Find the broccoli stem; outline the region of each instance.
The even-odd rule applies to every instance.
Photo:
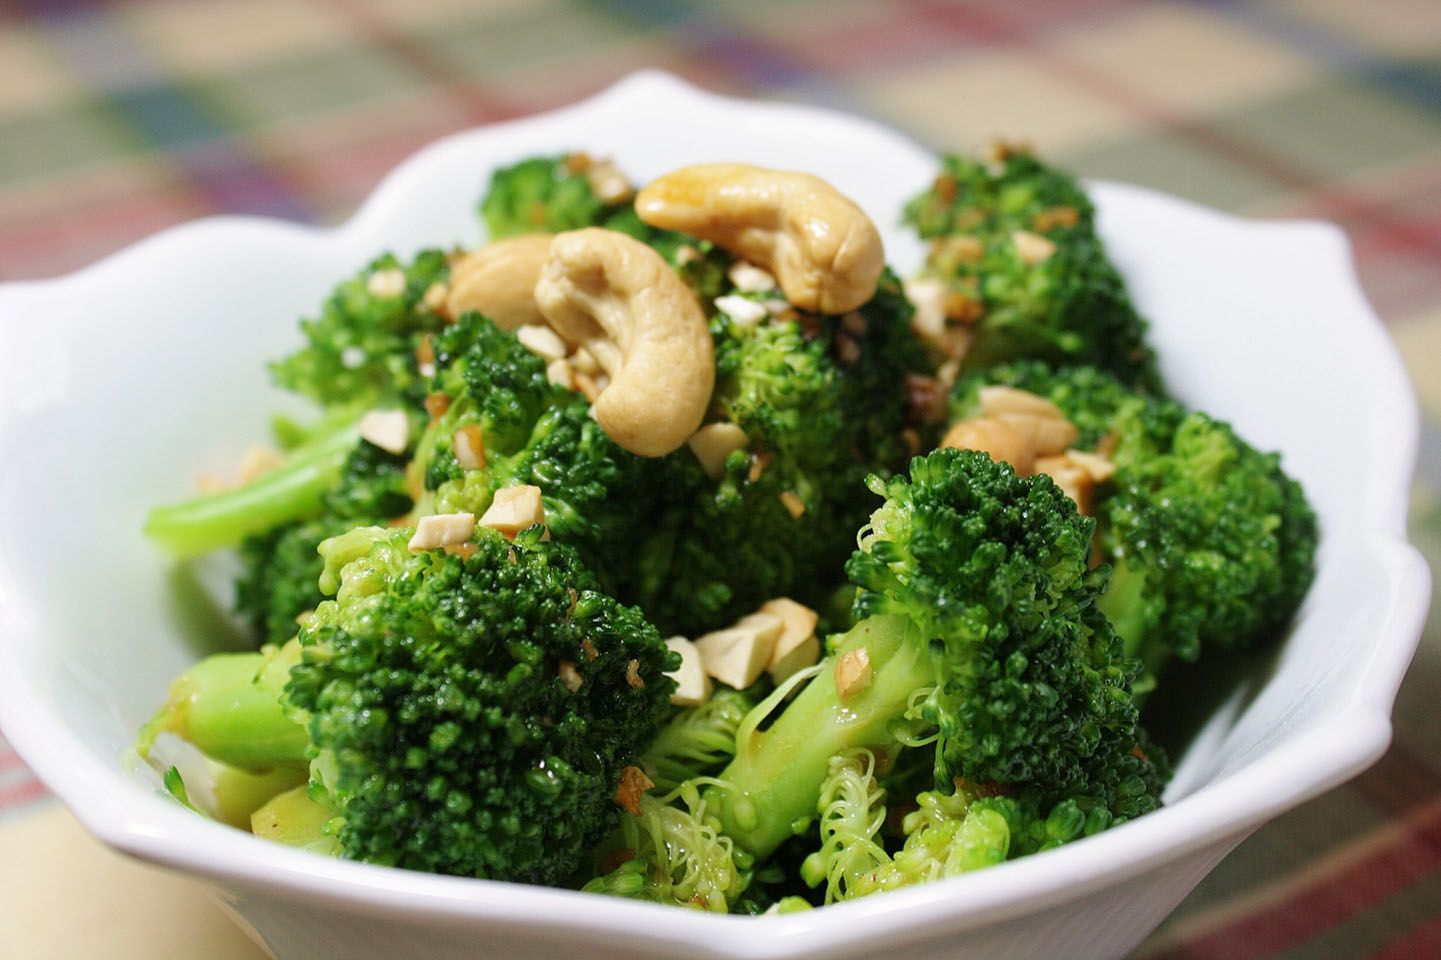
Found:
[[[279,701],[290,670],[299,655],[299,646],[293,642],[280,649],[268,648],[260,653],[214,654],[192,667],[172,684],[167,702],[143,730],[136,750],[145,757],[158,734],[168,731],[184,739],[212,759],[250,772],[264,772],[283,767],[306,767],[309,738],[306,728]]]
[[[890,724],[904,715],[914,692],[936,682],[927,644],[920,630],[905,616],[884,615],[868,618],[848,632],[834,655],[765,732],[753,730],[760,718],[753,713],[739,731],[736,757],[718,778],[729,786],[711,790],[709,798],[726,833],[756,857],[767,857],[789,837],[804,830],[815,817],[818,797],[832,757],[850,748],[873,748],[878,755],[897,743]],[[864,647],[871,667],[871,683],[843,699],[838,693],[833,665],[840,657]]]
[[[1148,629],[1146,605],[1156,602],[1148,588],[1146,571],[1136,569],[1123,557],[1117,557],[1113,562],[1112,574],[1104,592],[1098,597],[1097,606],[1112,624],[1123,643],[1125,656],[1140,659],[1145,667],[1144,676],[1155,678],[1170,658],[1171,651],[1164,643],[1158,642]]]
[[[249,819],[249,826],[256,836],[291,846],[333,856],[340,853],[338,838],[325,828],[337,816],[332,809],[313,799],[311,785],[303,784],[275,796],[257,809]]]
[[[293,452],[283,464],[239,488],[209,494],[152,509],[143,528],[146,535],[178,557],[186,557],[237,544],[247,536],[319,511],[325,493],[337,483],[345,461],[359,438],[355,422],[323,431]]]

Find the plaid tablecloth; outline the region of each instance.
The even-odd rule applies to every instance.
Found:
[[[997,135],[1020,137],[1086,175],[1140,183],[1244,214],[1337,220],[1350,234],[1367,293],[1401,345],[1427,414],[1411,529],[1434,564],[1441,556],[1441,2],[1431,0],[1162,3],[1079,0],[1046,3],[828,0],[737,0],[711,4],[649,0],[148,0],[89,4],[80,0],[2,1],[0,5],[0,280],[49,276],[75,268],[164,226],[211,213],[246,212],[327,223],[345,217],[388,168],[422,144],[453,130],[559,105],[590,93],[640,66],[662,66],[716,90],[823,104],[872,115],[938,148],[973,148]],[[1371,772],[1267,826],[1224,862],[1138,954],[1147,958],[1408,958],[1441,955],[1441,629],[1434,616],[1397,706],[1396,745]],[[255,949],[224,922],[207,923],[209,907],[185,883],[119,862],[89,841],[0,742],[0,956],[155,956],[164,926],[203,955],[253,957]],[[155,922],[140,952],[117,929]]]

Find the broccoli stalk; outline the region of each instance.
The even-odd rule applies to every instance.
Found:
[[[861,621],[841,638],[818,674],[763,732],[756,729],[770,703],[762,704],[739,732],[737,756],[719,777],[735,789],[717,792],[717,815],[728,833],[753,854],[765,856],[812,819],[832,757],[853,748],[894,749],[912,745],[933,751],[936,785],[952,791],[955,783],[1038,784],[1055,794],[1088,791],[1110,801],[1133,790],[1132,770],[1115,762],[1135,746],[1137,709],[1130,689],[1136,666],[1123,658],[1119,640],[1094,605],[1104,577],[1087,569],[1092,520],[1079,516],[1067,497],[1046,477],[1021,478],[981,453],[941,450],[912,461],[909,478],[871,479],[871,489],[887,498],[864,530],[846,571],[861,590],[855,605]]]
[[[856,747],[884,747],[896,743],[891,731],[893,722],[903,718],[915,693],[935,681],[925,639],[904,615],[869,617],[851,630],[820,672],[804,687],[766,731],[754,730],[755,717],[738,732],[736,757],[718,777],[736,788],[719,795],[718,813],[728,834],[745,848],[764,857],[813,818],[820,784],[824,781],[833,756]],[[873,678],[868,686],[844,699],[837,691],[835,663],[861,648],[868,652]]]
[[[320,511],[326,492],[338,483],[347,459],[359,440],[357,425],[352,420],[342,425],[332,424],[290,454],[284,463],[238,488],[211,493],[151,510],[144,525],[144,534],[177,556],[187,557],[238,544],[248,536]]]
[[[292,666],[300,660],[300,646],[293,642],[283,647],[269,647],[257,653],[214,654],[194,665],[172,683],[165,705],[142,729],[136,751],[147,757],[161,732],[174,734],[200,750],[210,759],[244,770],[259,772],[286,767],[307,768],[309,740],[303,721],[283,705],[280,696]]]

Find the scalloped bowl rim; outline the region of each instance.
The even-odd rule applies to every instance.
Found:
[[[759,958],[884,942],[886,935],[943,919],[948,930],[972,928],[1081,897],[1203,848],[1237,840],[1259,824],[1354,775],[1378,759],[1390,741],[1390,706],[1420,634],[1431,586],[1425,562],[1405,540],[1405,519],[1418,433],[1416,404],[1393,346],[1359,290],[1345,236],[1329,223],[1248,221],[1142,188],[1091,182],[1098,209],[1125,200],[1149,203],[1180,220],[1209,221],[1245,231],[1287,231],[1312,243],[1337,267],[1360,322],[1353,331],[1392,369],[1376,400],[1392,414],[1384,446],[1393,457],[1371,466],[1363,542],[1390,573],[1391,595],[1377,602],[1382,617],[1371,654],[1357,671],[1350,701],[1330,722],[1291,737],[1268,757],[1105,834],[973,874],[808,913],[763,918],[714,916],[548,888],[430,875],[329,859],[259,843],[246,835],[204,822],[159,796],[147,794],[62,725],[48,723],[43,699],[20,669],[18,633],[38,644],[40,628],[29,623],[0,561],[0,727],[32,769],[99,839],[134,856],[223,882],[414,919],[452,919],[622,936],[660,948],[684,948],[716,956]],[[634,99],[704,104],[854,127],[857,136],[886,139],[915,152],[921,148],[868,121],[807,107],[737,101],[694,88],[667,74],[644,70],[581,103],[553,112],[448,136],[419,151],[388,174],[348,223],[326,230],[253,217],[215,217],[170,228],[63,278],[0,286],[0,312],[106,282],[113,274],[161,262],[177,244],[256,231],[308,245],[327,245],[358,236],[379,236],[414,178],[439,157],[465,151],[473,140],[560,124],[577,115]],[[732,935],[759,923],[767,925],[764,939]]]

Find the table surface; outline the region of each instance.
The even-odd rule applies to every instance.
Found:
[[[824,0],[654,3],[650,0],[134,0],[0,2],[0,281],[50,276],[74,269],[164,226],[213,213],[255,213],[323,223],[343,219],[387,170],[419,146],[448,132],[575,101],[640,66],[661,66],[717,91],[826,105],[873,116],[939,149],[974,149],[998,135],[1028,140],[1045,155],[1086,175],[1140,183],[1249,216],[1333,219],[1349,232],[1366,291],[1398,342],[1426,411],[1411,531],[1436,570],[1441,551],[1441,6],[1434,0],[1157,3],[1075,0],[1047,3]],[[1142,958],[1401,958],[1441,956],[1441,731],[1432,706],[1441,692],[1441,625],[1434,615],[1396,706],[1396,742],[1383,760],[1356,780],[1264,827],[1216,870],[1137,953]],[[14,958],[184,956],[248,959],[262,956],[189,881],[125,861],[91,841],[0,741],[0,954]]]

